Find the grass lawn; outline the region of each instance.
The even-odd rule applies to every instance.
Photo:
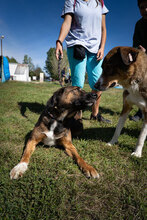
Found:
[[[10,180],[9,175],[11,169],[19,162],[23,149],[26,135],[32,130],[49,97],[60,87],[58,83],[45,83],[41,84],[37,83],[8,82],[0,85],[0,219],[10,220],[14,219],[19,220],[25,219],[30,220],[54,220],[58,219],[67,220],[106,220],[110,219],[115,220],[140,220],[147,219],[147,201],[145,196],[147,192],[147,150],[144,146],[143,155],[141,159],[130,156],[135,147],[140,130],[142,125],[141,121],[137,123],[128,119],[117,144],[111,147],[105,145],[111,138],[114,132],[122,106],[122,89],[112,89],[103,93],[100,105],[100,110],[103,116],[113,121],[112,124],[104,124],[89,120],[91,112],[91,108],[83,112],[84,133],[79,137],[72,140],[79,153],[86,161],[97,169],[100,175],[100,179],[88,179],[82,174],[73,160],[66,155],[63,150],[53,147],[46,147],[39,144],[31,159],[28,170],[23,177],[17,180]],[[136,112],[137,108],[135,106],[131,113],[132,115]],[[87,84],[85,90],[90,91]]]

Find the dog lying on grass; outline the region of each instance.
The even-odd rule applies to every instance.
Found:
[[[86,163],[79,155],[76,149],[72,143],[72,135],[76,134],[77,132],[83,128],[81,120],[75,120],[74,117],[79,110],[83,110],[87,107],[92,106],[95,102],[97,98],[97,95],[93,93],[87,93],[83,90],[77,87],[70,86],[70,87],[61,88],[54,93],[52,97],[48,100],[47,104],[38,121],[35,126],[27,143],[21,159],[19,163],[11,170],[10,175],[10,179],[16,179],[23,175],[27,169],[29,164],[30,158],[36,147],[39,142],[43,142],[46,145],[52,146],[53,145],[58,145],[63,146],[67,154],[74,159],[77,164],[82,172],[88,177],[98,178],[99,176],[96,170],[91,166]]]
[[[123,107],[118,124],[113,137],[109,144],[112,145],[117,142],[119,136],[126,120],[128,115],[132,108],[132,105],[137,105],[142,111],[144,117],[144,121],[143,126],[136,145],[136,150],[131,154],[137,157],[142,157],[142,151],[143,147],[147,134],[147,55],[142,51],[135,48],[127,47],[115,47],[107,54],[103,61],[102,66],[103,71],[101,76],[98,81],[95,85],[95,88],[101,91],[111,88],[119,84],[124,87],[123,100]]]

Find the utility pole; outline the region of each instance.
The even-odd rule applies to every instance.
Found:
[[[2,41],[4,38],[3,34],[1,37],[1,79],[3,83],[4,77],[3,64],[3,54],[2,45]]]

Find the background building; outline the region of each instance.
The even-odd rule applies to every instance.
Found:
[[[10,76],[11,80],[22,81],[26,81],[24,82],[30,81],[29,74],[29,68],[28,64],[23,64],[13,63],[9,63]]]

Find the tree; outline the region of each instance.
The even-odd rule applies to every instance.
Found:
[[[48,52],[47,53],[47,58],[45,62],[45,69],[46,71],[53,79],[58,80],[59,80],[58,66],[58,62],[55,55],[55,48],[50,48]],[[63,51],[63,59],[61,60],[60,71],[65,67],[66,68],[66,72],[68,71],[69,67],[68,59],[67,57],[67,53],[65,49]]]
[[[29,71],[32,72],[34,71],[34,64],[32,62],[32,58],[30,57],[27,56],[29,55],[24,55],[23,64],[28,64],[29,68]]]
[[[43,72],[41,68],[38,66],[34,69],[33,74],[34,72],[34,74],[37,78],[38,81],[40,77],[40,73],[42,73]]]
[[[9,63],[18,63],[16,59],[13,57],[9,58],[7,55],[6,58],[7,58]]]

